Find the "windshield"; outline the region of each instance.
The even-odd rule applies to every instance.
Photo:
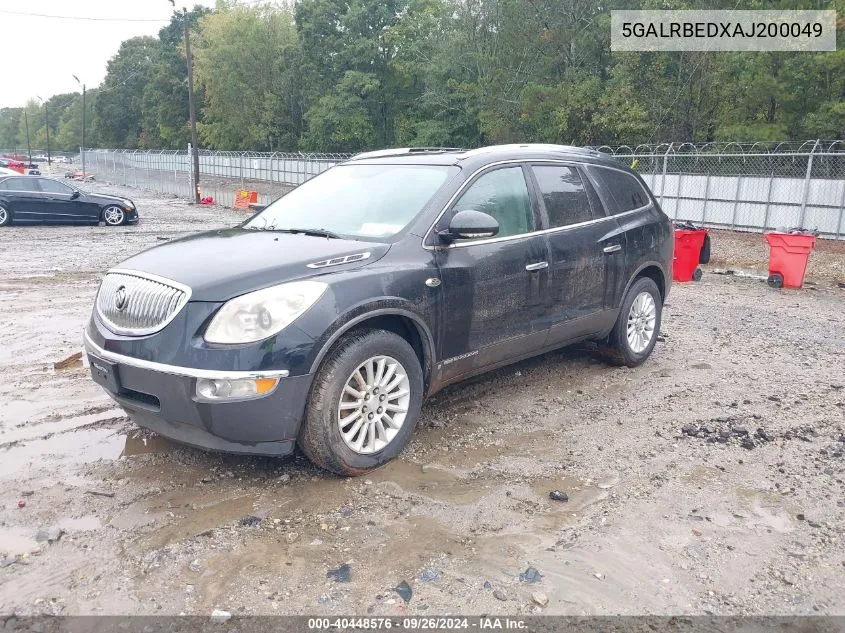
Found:
[[[275,202],[245,224],[245,228],[271,230],[300,229],[320,229],[345,237],[371,239],[388,238],[403,230],[451,175],[457,172],[457,167],[425,165],[395,165],[343,165],[335,167],[308,181]]]

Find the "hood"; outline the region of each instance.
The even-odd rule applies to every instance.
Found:
[[[82,196],[85,202],[92,202],[100,205],[113,204],[122,204],[124,200],[132,200],[129,198],[125,198],[117,196],[98,194],[82,192]]]
[[[224,301],[239,295],[280,283],[365,266],[378,260],[388,252],[390,244],[326,238],[295,234],[234,228],[200,233],[157,246],[125,260],[115,268],[151,273],[189,286],[192,290],[191,301]],[[366,252],[370,253],[368,259],[309,269],[308,264]]]

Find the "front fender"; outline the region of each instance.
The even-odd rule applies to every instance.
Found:
[[[340,315],[323,334],[315,341],[314,352],[309,373],[315,373],[327,354],[335,343],[347,332],[367,321],[378,317],[393,316],[404,318],[413,323],[422,342],[426,365],[432,366],[435,358],[435,346],[432,332],[423,315],[416,312],[411,302],[397,297],[384,297],[357,305]]]

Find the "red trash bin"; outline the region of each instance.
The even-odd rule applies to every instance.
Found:
[[[673,268],[673,280],[681,282],[697,281],[701,278],[702,272],[698,266],[705,237],[708,233],[707,229],[692,230],[675,228],[675,234]]]
[[[816,236],[811,234],[771,232],[764,234],[770,248],[769,271],[768,284],[773,287],[799,288],[803,286],[805,275],[810,253],[815,246]]]

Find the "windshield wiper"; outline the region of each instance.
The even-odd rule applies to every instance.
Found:
[[[321,228],[278,228],[273,230],[280,232],[296,234],[302,234],[312,236],[323,237],[331,239],[342,239],[338,234]]]
[[[267,226],[267,218],[256,218],[262,220],[264,224],[260,225],[247,226],[243,227],[248,230],[254,230],[258,231],[269,230],[273,230],[274,225]]]

